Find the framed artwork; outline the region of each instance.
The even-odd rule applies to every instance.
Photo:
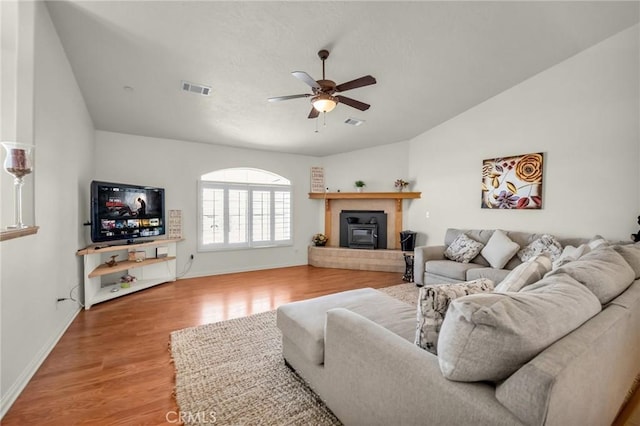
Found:
[[[492,209],[542,209],[543,157],[544,153],[531,153],[527,154],[484,160],[482,166],[482,198],[481,207]]]
[[[309,192],[316,193],[320,193],[325,192],[325,184],[324,171],[323,167],[311,167],[311,191]]]
[[[182,210],[169,210],[168,234],[168,238],[182,238]]]

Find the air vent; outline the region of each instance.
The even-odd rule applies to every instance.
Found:
[[[353,118],[347,118],[344,123],[349,125],[358,126],[362,125],[364,122],[364,120],[361,120]]]
[[[185,81],[181,81],[182,86],[182,90],[185,91],[198,94],[205,96],[209,96],[211,92],[211,87],[210,87],[200,84],[193,83]]]

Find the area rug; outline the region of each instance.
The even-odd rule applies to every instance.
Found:
[[[282,358],[281,334],[276,325],[276,315],[275,310],[250,316],[171,332],[171,353],[176,371],[175,397],[185,425],[215,424],[220,425],[340,425],[339,421],[324,404],[295,373],[285,366]],[[408,283],[380,289],[395,298],[416,304],[418,291],[415,284]]]

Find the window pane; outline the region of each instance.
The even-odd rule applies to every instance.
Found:
[[[238,168],[231,168],[219,170],[202,175],[200,180],[207,181],[223,182],[252,183],[275,185],[290,185],[290,181],[287,179],[274,173],[258,169]]]
[[[274,207],[275,221],[274,238],[276,241],[289,240],[291,237],[290,233],[291,227],[291,213],[290,192],[278,191],[274,191]]]
[[[247,242],[247,219],[248,197],[248,190],[239,190],[231,189],[228,191],[229,215],[229,238],[228,243],[243,243]]]
[[[202,244],[224,243],[224,191],[221,189],[203,188],[202,197]]]
[[[252,241],[271,241],[271,203],[271,195],[270,191],[254,191],[252,193]]]

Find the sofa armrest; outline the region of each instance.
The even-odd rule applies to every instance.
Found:
[[[429,260],[445,260],[444,252],[447,246],[442,245],[440,246],[423,246],[415,247],[414,252],[414,283],[424,285],[425,262]]]
[[[437,357],[364,317],[346,309],[338,308],[328,311],[325,335],[325,372],[332,391],[323,396],[329,407],[345,425],[432,424],[469,424],[520,425],[520,421],[497,401],[494,386],[486,383],[466,383],[449,381],[442,376]]]

